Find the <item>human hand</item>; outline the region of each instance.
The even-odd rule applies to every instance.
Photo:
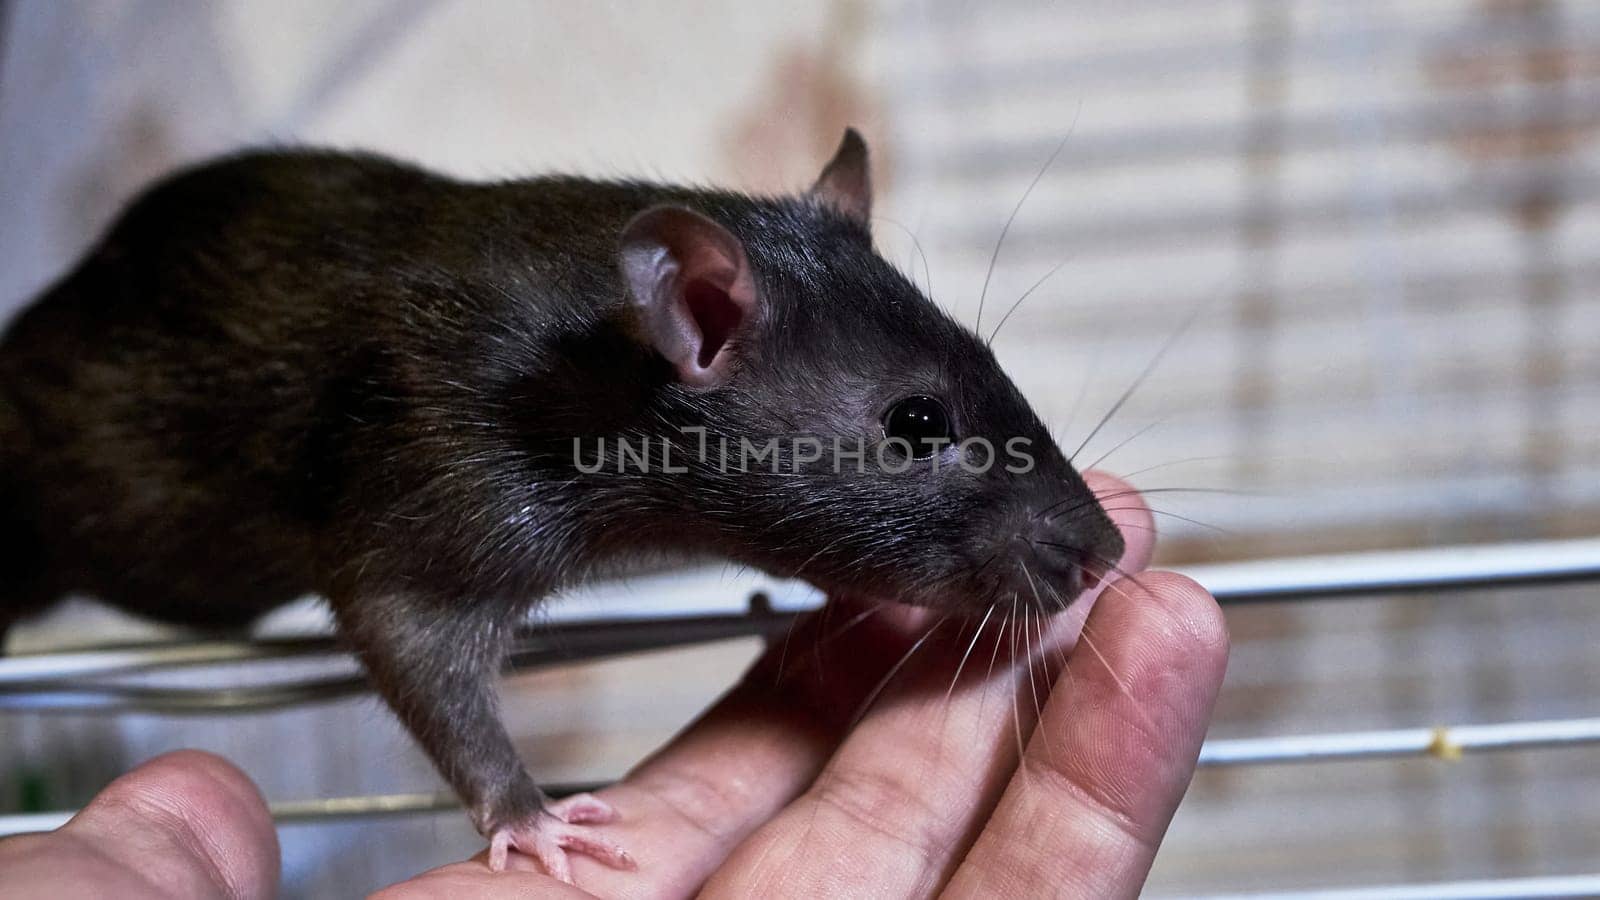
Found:
[[[116,897],[120,900],[177,900],[181,898],[236,898],[240,900],[269,900],[277,895],[280,856],[276,833],[266,805],[253,783],[233,765],[214,755],[196,751],[180,751],[155,758],[110,784],[66,824],[54,832],[18,835],[0,841],[0,900],[30,900],[41,897],[72,898]]]
[[[811,620],[773,648],[740,684],[690,728],[603,795],[622,815],[605,833],[627,847],[639,862],[638,872],[613,871],[581,856],[572,859],[578,885],[601,896],[765,895],[860,894],[903,896],[1018,894],[1099,897],[1137,895],[1173,812],[1188,785],[1226,663],[1227,639],[1219,610],[1204,590],[1178,575],[1151,572],[1114,581],[1093,604],[1083,647],[1061,661],[1089,607],[1088,597],[1050,621],[998,608],[981,634],[924,611],[843,606]],[[193,864],[211,880],[191,878],[182,885],[229,889],[164,896],[266,896],[277,873],[264,874],[260,859],[277,857],[264,809],[245,809],[233,775],[186,785],[186,812],[198,818],[172,833],[214,835],[211,843],[165,839],[138,853],[168,852],[174,870]],[[379,892],[381,898],[586,896],[585,891],[548,879],[530,859],[514,855],[507,872],[490,873],[479,857],[439,868]],[[0,898],[16,879],[7,869],[15,841],[93,843],[133,833],[78,822],[114,791],[149,790],[170,798],[174,789],[149,781],[118,787],[173,758],[168,756],[124,777],[61,832],[0,843]],[[1100,494],[1120,493],[1113,512],[1128,540],[1122,570],[1140,573],[1151,555],[1151,516],[1121,482],[1094,475],[1090,483]],[[113,810],[134,816],[151,806],[122,800]],[[1038,664],[1010,666],[1007,659],[1030,651]],[[170,810],[156,817],[162,828],[174,825]]]
[[[775,647],[733,691],[679,737],[602,796],[622,813],[606,835],[630,849],[639,861],[638,872],[617,871],[574,856],[576,882],[596,895],[617,897],[708,896],[1136,896],[1169,821],[1190,780],[1227,660],[1226,629],[1214,600],[1191,580],[1169,573],[1149,572],[1121,579],[1049,622],[1028,616],[1002,634],[1000,619],[1016,612],[1000,608],[983,635],[945,623],[927,611],[834,609]],[[527,858],[515,857],[510,872],[490,874],[478,859],[442,867],[380,893],[383,900],[447,896],[586,896],[585,892],[547,879]],[[1119,498],[1108,505],[1128,540],[1121,570],[1140,574],[1151,556],[1154,530],[1148,510],[1120,480],[1091,474],[1096,493]],[[1032,668],[1006,665],[1026,644],[1043,662]],[[1060,665],[1087,612],[1087,641]]]

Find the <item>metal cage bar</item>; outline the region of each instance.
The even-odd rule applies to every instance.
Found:
[[[0,659],[0,711],[134,711],[185,714],[252,712],[345,696],[365,689],[365,679],[349,668],[332,675],[250,686],[190,688],[128,684],[95,680],[104,677],[192,666],[228,664],[277,659],[327,657],[333,662],[346,658],[330,635],[248,642],[206,641],[128,646],[23,655]],[[1316,556],[1188,568],[1187,572],[1225,604],[1303,601],[1337,597],[1451,591],[1600,580],[1600,538]],[[514,670],[603,658],[631,652],[777,633],[789,628],[800,611],[816,607],[822,598],[803,586],[750,576],[726,578],[715,572],[661,577],[665,590],[707,597],[742,595],[746,611],[713,612],[645,618],[636,615],[547,623],[526,631],[510,659]],[[655,581],[646,578],[631,585],[630,595],[649,595]],[[782,609],[774,609],[773,596],[783,599]]]
[[[1302,891],[1207,895],[1196,900],[1532,900],[1541,898],[1591,898],[1600,896],[1600,873],[1521,878],[1474,880],[1334,889],[1319,889]]]

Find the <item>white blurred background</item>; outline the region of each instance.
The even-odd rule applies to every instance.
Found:
[[[1600,7],[1580,0],[1142,0],[636,4],[399,0],[188,3],[184,0],[12,0],[0,4],[0,318],[20,307],[70,264],[136,189],[177,164],[249,144],[304,142],[379,150],[471,178],[562,170],[779,190],[805,186],[849,123],[864,130],[875,155],[881,249],[965,320],[993,329],[1019,295],[1059,265],[999,331],[1001,358],[1070,450],[1095,433],[1084,454],[1152,489],[1170,564],[1303,553],[1600,534]],[[1150,880],[1151,895],[1583,871],[1600,859],[1600,763],[1592,751],[1569,749],[1439,761],[1388,761],[1202,772]],[[1213,736],[1237,736],[1594,714],[1600,608],[1593,587],[1234,608],[1235,655]],[[273,799],[436,789],[438,780],[380,705],[363,699],[268,715],[213,719],[0,713],[0,810],[72,807],[133,762],[178,745],[213,748],[242,764]],[[511,680],[506,713],[536,773],[551,780],[615,776],[731,682],[755,645],[735,643]],[[285,827],[287,895],[349,896],[477,849],[463,816],[452,814],[357,825]],[[99,617],[80,608],[14,641],[80,641]],[[1191,316],[1195,320],[1113,420],[1096,424]],[[986,293],[982,288],[1000,230],[1037,175],[1002,248]]]

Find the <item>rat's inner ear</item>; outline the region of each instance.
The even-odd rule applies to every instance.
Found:
[[[640,213],[623,228],[620,245],[620,267],[643,337],[676,368],[680,381],[693,387],[710,388],[723,384],[731,374],[737,357],[754,349],[747,339],[759,312],[755,282],[742,243],[723,226],[702,215],[682,207],[661,206]]]
[[[868,152],[865,141],[854,128],[847,128],[833,158],[824,169],[811,190],[811,194],[865,227],[869,226],[872,202]]]

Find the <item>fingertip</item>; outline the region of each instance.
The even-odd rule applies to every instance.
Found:
[[[1162,631],[1175,650],[1189,656],[1216,660],[1225,663],[1230,647],[1229,629],[1220,605],[1204,587],[1189,577],[1176,572],[1157,570],[1142,572],[1135,578],[1123,580],[1136,594],[1136,602],[1141,601],[1161,610],[1163,614]]]
[[[163,786],[184,802],[186,810],[193,814],[192,822],[227,823],[251,843],[270,844],[274,857],[277,853],[276,829],[266,802],[257,786],[245,772],[223,757],[206,751],[188,749],[175,751],[153,758],[124,777]]]
[[[1119,678],[1132,687],[1144,709],[1166,709],[1171,736],[1180,743],[1192,742],[1196,751],[1225,675],[1229,652],[1228,628],[1219,605],[1203,587],[1181,574],[1157,570],[1119,579],[1108,586],[1090,616],[1086,631],[1092,627]]]
[[[226,797],[238,804],[241,810],[259,818],[261,824],[270,824],[270,818],[264,801],[254,782],[238,767],[220,755],[201,750],[183,749],[155,756],[117,781],[152,782],[184,787],[203,797]]]
[[[1118,564],[1124,572],[1141,572],[1148,566],[1153,555],[1157,533],[1153,515],[1136,487],[1119,477],[1099,470],[1092,470],[1084,475],[1086,483],[1105,509],[1107,514],[1123,533],[1126,550]]]

